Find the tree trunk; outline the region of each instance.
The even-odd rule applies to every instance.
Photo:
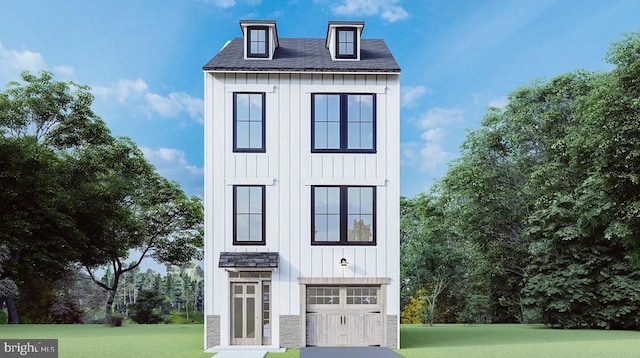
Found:
[[[115,300],[116,292],[119,283],[120,275],[117,271],[114,274],[114,281],[111,287],[108,291],[109,295],[105,306],[105,310],[107,319],[108,319],[112,316],[113,312],[113,305]]]
[[[0,302],[0,307],[2,306],[2,302],[3,300],[6,305],[8,313],[8,319],[7,323],[10,324],[19,324],[18,313],[17,307],[16,307],[14,295],[10,293],[5,296],[4,296]]]

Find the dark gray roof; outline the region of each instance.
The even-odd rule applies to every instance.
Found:
[[[279,255],[277,252],[221,252],[220,256],[219,265],[220,268],[277,268]]]
[[[400,68],[383,40],[379,39],[361,39],[361,59],[357,61],[333,61],[329,51],[325,46],[325,38],[285,38],[279,39],[279,46],[276,50],[272,60],[244,60],[243,38],[235,38],[202,68],[206,71],[248,71],[303,72],[307,71],[318,72],[400,72]]]

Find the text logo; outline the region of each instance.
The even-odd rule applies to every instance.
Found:
[[[58,339],[0,339],[0,358],[21,357],[53,358],[58,358]]]

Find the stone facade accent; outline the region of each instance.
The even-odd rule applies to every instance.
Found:
[[[220,315],[208,315],[206,318],[206,347],[209,348],[220,345]]]
[[[286,348],[300,348],[304,345],[301,339],[301,319],[299,315],[280,315],[280,346]]]
[[[387,347],[394,349],[399,348],[398,335],[398,315],[387,315],[386,320],[386,343]]]

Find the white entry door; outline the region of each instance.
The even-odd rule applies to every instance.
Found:
[[[247,272],[229,272],[231,299],[231,305],[230,309],[231,317],[231,345],[271,345],[271,272],[248,271]]]
[[[232,345],[258,345],[262,344],[261,323],[261,301],[259,293],[259,282],[231,282],[232,302],[231,301],[232,322]]]

